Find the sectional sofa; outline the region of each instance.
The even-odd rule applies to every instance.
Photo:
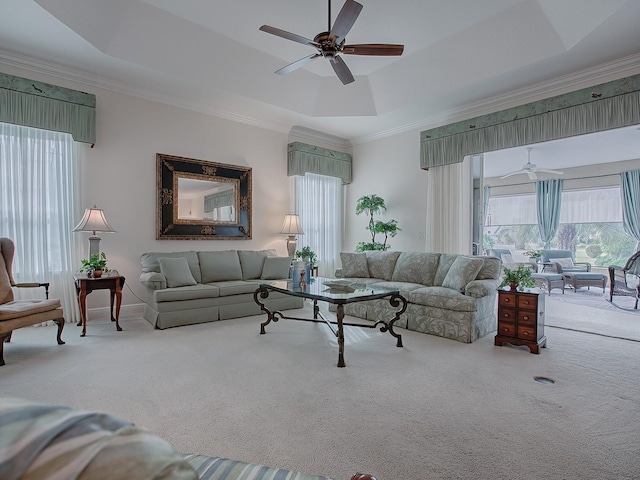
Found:
[[[349,279],[359,283],[374,283],[378,286],[396,289],[408,300],[407,309],[395,326],[452,339],[468,344],[496,330],[496,318],[495,307],[502,266],[501,260],[495,257],[422,252],[370,251],[366,252],[344,252],[340,254],[342,267],[336,271],[336,277]],[[391,319],[396,312],[386,299],[364,302],[345,304],[344,310],[346,314],[370,320]],[[335,305],[329,308],[335,311]]]
[[[142,274],[139,279],[146,289],[146,303],[144,317],[155,327],[160,329],[260,314],[262,309],[254,300],[253,295],[259,283],[288,278],[290,267],[290,257],[278,257],[275,250],[226,250],[218,251],[149,252],[141,255]],[[303,299],[273,292],[265,302],[268,308],[275,310],[303,308]]]

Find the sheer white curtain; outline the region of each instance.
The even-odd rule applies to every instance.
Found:
[[[71,231],[81,213],[80,197],[80,168],[79,151],[85,148],[74,142],[70,134],[49,131],[9,124],[0,123],[0,236],[11,238],[16,243],[13,271],[16,282],[42,281],[50,282],[50,297],[61,300],[67,322],[77,322],[79,318],[75,290],[72,278],[79,254],[77,237]],[[16,298],[43,297],[43,289],[15,289]]]
[[[341,178],[307,173],[303,176],[293,176],[295,184],[295,211],[300,217],[304,235],[298,237],[298,249],[307,244],[315,252],[318,258],[319,276],[333,277],[335,270],[340,267],[339,253],[341,248],[343,207],[343,187]]]
[[[472,164],[471,157],[467,155],[462,162],[450,165],[433,167],[429,168],[427,179],[427,204],[425,249],[432,252],[472,254],[472,222],[473,206],[472,199],[473,191]]]

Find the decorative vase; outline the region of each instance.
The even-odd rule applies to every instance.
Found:
[[[103,270],[94,270],[92,273],[93,278],[101,278],[102,274],[103,274]]]
[[[517,290],[517,286],[518,286],[516,282],[510,282],[509,287],[510,285],[510,289],[511,291],[515,291]]]

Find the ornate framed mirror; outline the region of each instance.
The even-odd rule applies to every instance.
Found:
[[[252,168],[161,154],[157,154],[156,159],[157,190],[156,195],[156,239],[178,240],[231,239],[251,239],[252,211]]]

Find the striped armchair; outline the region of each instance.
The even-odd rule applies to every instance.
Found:
[[[161,479],[184,480],[257,480],[276,479],[299,480],[331,480],[326,477],[305,474],[222,458],[199,455],[183,455],[176,452],[169,443],[155,435],[126,421],[104,413],[76,410],[69,407],[42,404],[7,396],[0,396],[0,478],[7,480],[30,480],[46,478],[55,472],[57,478],[73,478],[79,480],[102,480],[115,479],[140,480]],[[353,478],[359,480],[376,480],[368,475],[357,474]]]

